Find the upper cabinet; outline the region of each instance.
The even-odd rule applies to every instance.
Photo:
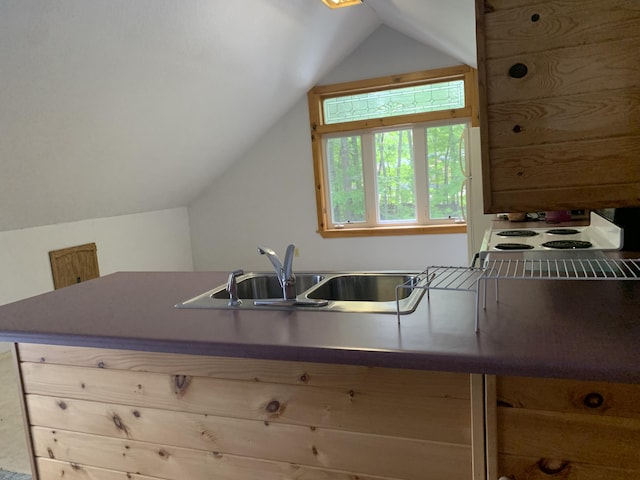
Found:
[[[634,206],[640,205],[640,1],[634,0],[476,0],[480,118],[483,154],[484,208],[487,213]]]

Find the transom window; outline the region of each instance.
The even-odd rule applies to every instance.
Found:
[[[467,66],[314,88],[309,93],[309,99],[316,184],[319,232],[324,236],[378,235],[457,232],[465,231],[463,186],[466,168],[465,135],[474,117],[475,71]]]

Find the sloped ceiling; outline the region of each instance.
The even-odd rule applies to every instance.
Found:
[[[2,0],[0,8],[0,231],[184,206],[189,204],[213,179],[251,147],[263,132],[382,23],[471,65],[475,65],[475,38],[472,0],[367,0],[366,5],[331,11],[318,0],[188,0]]]

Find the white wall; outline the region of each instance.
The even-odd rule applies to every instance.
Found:
[[[256,254],[257,245],[268,245],[283,255],[287,243],[295,243],[300,250],[293,266],[298,270],[320,270],[343,269],[361,270],[378,269],[405,269],[420,270],[429,265],[467,265],[466,234],[324,239],[317,233],[317,223],[307,101],[305,96],[264,135],[244,158],[240,159],[208,188],[189,208],[194,264],[196,270],[227,270],[241,268],[248,270],[269,270],[270,263]],[[368,38],[345,62],[323,79],[323,84],[450,66],[459,62],[386,27],[381,27]]]
[[[19,230],[0,232],[0,305],[53,290],[53,283],[48,252],[54,250],[92,242],[96,242],[99,267],[101,276],[118,271],[150,271],[171,270],[188,271],[193,270],[187,208],[167,210],[74,222]]]

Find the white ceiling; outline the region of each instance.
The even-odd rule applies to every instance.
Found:
[[[330,11],[318,0],[55,0],[1,0],[0,9],[0,231],[169,208],[188,205],[214,178],[245,152],[286,111],[382,24],[386,25],[475,67],[475,29],[473,0],[367,0],[365,5]]]

